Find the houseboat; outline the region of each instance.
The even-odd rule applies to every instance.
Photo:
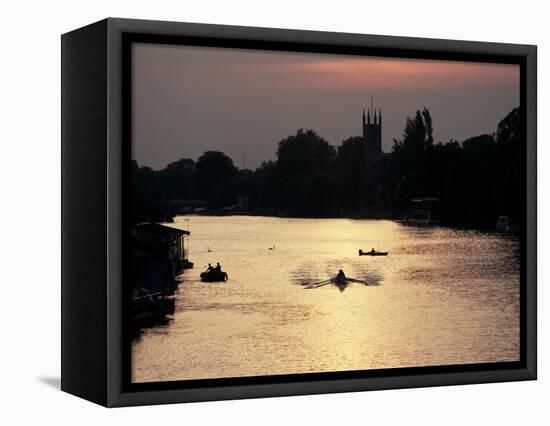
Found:
[[[161,319],[174,312],[174,300],[170,297],[174,292],[177,284],[176,277],[185,269],[193,265],[187,258],[187,251],[185,247],[185,237],[189,236],[191,232],[153,223],[135,225],[132,233],[131,248],[132,281],[133,285],[132,300],[132,317],[136,323],[141,323],[145,320],[153,321]]]

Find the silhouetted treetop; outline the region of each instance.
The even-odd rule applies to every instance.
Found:
[[[403,135],[402,141],[394,140],[393,151],[409,151],[412,155],[419,154],[433,145],[433,127],[431,115],[428,109],[426,107],[421,111],[416,111],[414,117],[407,117],[405,128]]]
[[[192,198],[196,196],[195,190],[196,188],[196,180],[195,176],[196,172],[196,163],[191,159],[182,159],[175,162],[168,164],[164,169],[159,172],[159,177],[164,189],[165,197],[173,199],[177,199]]]
[[[521,129],[520,120],[521,120],[519,108],[516,108],[509,113],[508,113],[504,119],[499,122],[496,133],[496,139],[498,143],[519,143],[521,140]]]
[[[198,195],[204,197],[208,197],[212,189],[224,181],[233,177],[237,174],[237,169],[234,165],[232,159],[222,152],[214,151],[207,151],[198,159],[196,168],[197,188]]]
[[[286,181],[300,174],[306,174],[326,169],[334,160],[336,152],[334,147],[312,130],[307,130],[299,129],[295,135],[287,137],[279,142],[277,153],[277,167],[282,178]]]

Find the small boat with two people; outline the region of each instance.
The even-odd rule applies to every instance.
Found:
[[[359,249],[359,256],[387,256],[389,252],[376,251],[373,247],[370,251],[366,251],[366,252],[361,249]]]
[[[208,267],[205,271],[200,274],[200,278],[202,282],[223,282],[228,280],[228,274],[222,270],[219,261],[214,268],[209,262]]]
[[[344,291],[349,285],[354,283],[361,284],[367,286],[369,285],[367,281],[353,278],[346,276],[342,269],[340,269],[335,277],[325,280],[314,283],[309,284],[309,283],[303,285],[305,289],[312,289],[321,287],[330,284],[334,285],[339,288],[340,291]]]

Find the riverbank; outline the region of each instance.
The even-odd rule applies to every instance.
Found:
[[[230,216],[241,217],[245,216],[256,217],[276,218],[299,219],[341,219],[364,220],[386,220],[412,226],[443,226],[451,229],[474,230],[485,232],[499,232],[496,225],[498,221],[495,221],[495,226],[481,226],[449,223],[444,220],[430,221],[415,221],[409,220],[403,215],[392,214],[387,212],[383,213],[373,213],[366,211],[355,211],[340,215],[324,216],[305,216],[285,214],[284,212],[276,213],[274,211],[260,210],[234,210],[230,211],[210,210],[205,210],[197,212],[182,213],[174,216],[171,220],[165,223],[174,223],[175,217],[198,216],[209,217],[207,216],[220,217]],[[510,235],[519,236],[521,232],[521,227],[516,224],[509,233]]]

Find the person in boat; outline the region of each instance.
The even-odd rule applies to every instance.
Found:
[[[337,282],[344,283],[342,282],[346,282],[347,278],[346,278],[345,274],[342,269],[340,269],[336,277]]]
[[[377,253],[376,252],[374,248],[371,248],[371,249],[370,253],[373,254]]]
[[[211,264],[212,263],[208,263],[208,266],[205,272],[207,272],[207,273],[212,271],[214,269]]]
[[[217,264],[215,268],[213,268],[214,271],[220,273],[221,273],[222,269],[221,271],[221,266],[219,262],[217,262]]]

